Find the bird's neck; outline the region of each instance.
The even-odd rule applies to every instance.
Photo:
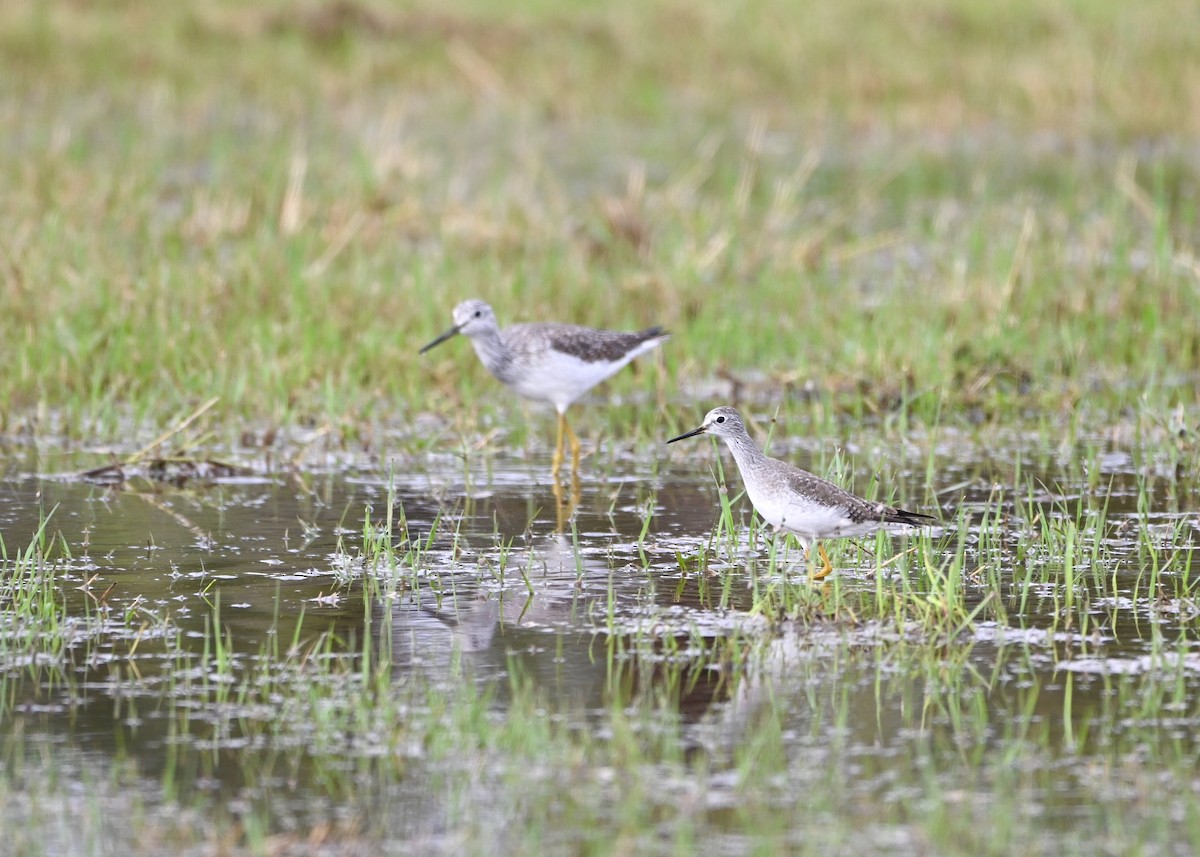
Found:
[[[723,438],[742,472],[752,469],[767,457],[749,436],[741,436],[743,437]]]
[[[513,360],[513,353],[497,328],[473,333],[470,338],[472,345],[479,358],[492,375],[502,379]]]

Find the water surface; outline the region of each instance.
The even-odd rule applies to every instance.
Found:
[[[1200,670],[1195,648],[1200,607],[1175,593],[1188,590],[1198,530],[1196,483],[1117,450],[1097,459],[1102,474],[1060,464],[1072,454],[1031,445],[982,454],[965,439],[940,442],[932,492],[920,453],[890,457],[879,485],[914,508],[937,509],[947,523],[927,536],[838,543],[836,591],[807,582],[803,557],[793,544],[774,550],[738,498],[734,534],[720,533],[715,449],[702,441],[684,452],[585,460],[576,507],[564,517],[543,456],[493,456],[484,463],[432,457],[280,474],[244,453],[237,471],[166,480],[138,475],[117,486],[78,478],[96,459],[84,453],[36,459],[0,484],[0,532],[10,556],[27,544],[46,516],[66,620],[44,645],[27,643],[40,632],[36,618],[4,610],[9,642],[0,652],[7,733],[51,754],[67,777],[105,779],[104,765],[131,758],[148,796],[166,778],[214,795],[232,808],[268,798],[282,827],[325,815],[339,804],[323,782],[328,761],[396,751],[387,735],[346,734],[340,746],[313,748],[314,724],[288,718],[289,697],[303,687],[290,671],[307,657],[344,661],[343,681],[365,660],[388,660],[396,687],[486,688],[488,708],[503,713],[518,688],[545,701],[544,713],[603,735],[608,711],[651,694],[673,709],[685,744],[720,770],[754,737],[766,710],[779,717],[797,778],[829,762],[831,751],[859,761],[848,775],[857,788],[885,797],[917,746],[954,746],[975,728],[974,746],[1002,751],[1016,736],[999,723],[1019,722],[1039,735],[1049,776],[1040,807],[1052,825],[1070,825],[1074,806],[1094,793],[1087,771],[1119,747],[1134,752],[1149,718],[1174,740],[1192,745]],[[822,604],[869,603],[882,592],[929,593],[921,557],[948,563],[963,541],[962,600],[978,614],[951,629],[820,608]],[[379,794],[403,831],[430,833],[445,810],[430,783],[437,767],[414,766],[411,774]],[[1177,687],[1165,706],[1140,714],[1136,687],[1114,683],[1147,680]],[[247,760],[281,753],[300,754],[284,775],[247,776]],[[821,455],[803,439],[777,440],[776,452],[819,470]],[[792,593],[790,614],[755,608],[766,590]],[[210,752],[210,762],[181,772],[173,769],[186,746]],[[1067,557],[1052,537],[1058,522],[1081,522]],[[707,797],[715,810],[738,801],[733,783]],[[853,460],[867,460],[880,443],[867,439]],[[871,487],[873,472],[841,474]],[[393,545],[394,555],[369,549],[379,538]],[[271,694],[246,692],[253,682],[270,684]]]

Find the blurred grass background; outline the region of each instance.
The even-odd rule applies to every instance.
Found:
[[[422,411],[471,413],[510,401],[461,342],[419,359],[415,350],[449,323],[449,308],[469,295],[491,300],[502,323],[552,318],[609,327],[669,326],[664,374],[640,368],[610,382],[616,397],[648,395],[687,418],[736,393],[805,409],[813,400],[860,417],[906,405],[915,419],[1001,420],[1077,412],[1100,423],[1131,408],[1194,408],[1200,359],[1200,269],[1196,249],[1200,110],[1200,5],[1174,0],[1151,4],[856,0],[834,4],[772,0],[578,4],[542,2],[112,2],[9,0],[0,9],[0,263],[3,427],[108,438],[135,425],[161,427],[215,394],[226,425],[328,423],[350,432],[359,421]],[[603,408],[594,417],[627,430],[654,431],[662,413]]]

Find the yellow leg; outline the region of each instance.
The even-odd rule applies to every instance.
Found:
[[[810,580],[819,580],[825,578],[834,570],[832,565],[823,546],[817,542],[819,556],[822,561],[823,565],[820,570],[815,572],[810,575]]]
[[[556,517],[556,532],[560,533],[564,532],[565,524],[567,517],[567,512],[565,500],[562,487],[559,480],[555,478],[552,483],[552,491],[555,499]]]
[[[552,482],[552,492],[555,499],[557,532],[564,533],[567,522],[573,517],[580,500],[580,483],[578,473],[573,471],[570,491],[568,495],[561,480],[556,477]]]
[[[552,475],[555,482],[557,483],[561,469],[564,445],[564,427],[566,427],[565,414],[559,413],[556,443],[552,466]]]
[[[565,414],[561,418],[571,445],[573,468],[573,475],[578,473],[580,457],[580,441],[566,421]]]

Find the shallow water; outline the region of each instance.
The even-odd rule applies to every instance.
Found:
[[[915,746],[942,734],[950,747],[976,727],[978,745],[1001,747],[1014,738],[1001,724],[1018,721],[1041,734],[1049,779],[1040,808],[1063,825],[1095,786],[1080,789],[1088,767],[1127,740],[1132,752],[1143,734],[1136,687],[1122,694],[1113,681],[1163,675],[1179,689],[1150,717],[1178,741],[1190,743],[1198,718],[1200,604],[1176,596],[1194,573],[1191,551],[1200,539],[1196,482],[1118,450],[1099,457],[1100,475],[1067,465],[1078,453],[1030,444],[981,452],[966,438],[939,439],[933,481],[953,491],[936,499],[948,524],[925,543],[914,537],[842,543],[834,554],[841,597],[866,604],[882,589],[928,594],[919,560],[903,557],[879,570],[876,549],[896,554],[923,543],[935,559],[954,555],[960,530],[965,544],[962,594],[967,607],[999,603],[952,630],[801,610],[788,617],[754,611],[756,592],[791,592],[794,604],[822,603],[795,546],[774,559],[767,539],[743,526],[732,537],[713,534],[718,516],[714,449],[704,442],[671,457],[586,459],[576,509],[563,533],[545,457],[395,459],[387,469],[362,463],[296,474],[273,473],[250,453],[232,453],[247,466],[235,476],[173,483],[137,477],[118,487],[80,480],[95,455],[40,453],[0,483],[0,528],[9,556],[28,543],[45,514],[60,542],[57,580],[70,615],[60,647],[19,644],[38,628],[8,600],[0,614],[11,642],[0,650],[4,722],[27,746],[52,748],[60,768],[83,782],[114,758],[132,758],[150,796],[174,763],[170,748],[191,745],[214,754],[195,784],[236,808],[269,795],[285,828],[330,811],[319,764],[297,766],[285,781],[245,776],[247,755],[309,747],[312,724],[286,721],[271,703],[214,695],[212,682],[273,681],[293,690],[281,657],[299,641],[323,640],[313,658],[390,658],[397,683],[416,680],[451,692],[466,680],[488,687],[493,711],[510,704],[514,675],[546,701],[550,714],[602,732],[607,710],[651,692],[665,696],[677,710],[686,745],[719,761],[751,737],[764,707],[781,712],[798,771],[821,766],[830,744],[857,761],[853,787],[886,796]],[[1104,507],[1103,527],[1079,530],[1072,548],[1074,585],[1067,604],[1064,553],[1043,538],[1041,525]],[[887,460],[885,483],[916,508],[930,509],[921,452]],[[431,804],[425,772],[385,796],[427,834]],[[363,546],[391,505],[397,562],[372,560]],[[347,760],[389,750],[367,732],[326,754]],[[800,439],[777,442],[776,452],[819,469],[819,454]],[[224,628],[226,671],[211,671],[212,625]],[[722,639],[749,656],[735,667],[713,654]],[[1149,584],[1156,540],[1172,563]],[[854,451],[860,460],[887,444],[870,438]],[[707,800],[736,806],[736,787]],[[1105,566],[1090,568],[1096,542]]]

